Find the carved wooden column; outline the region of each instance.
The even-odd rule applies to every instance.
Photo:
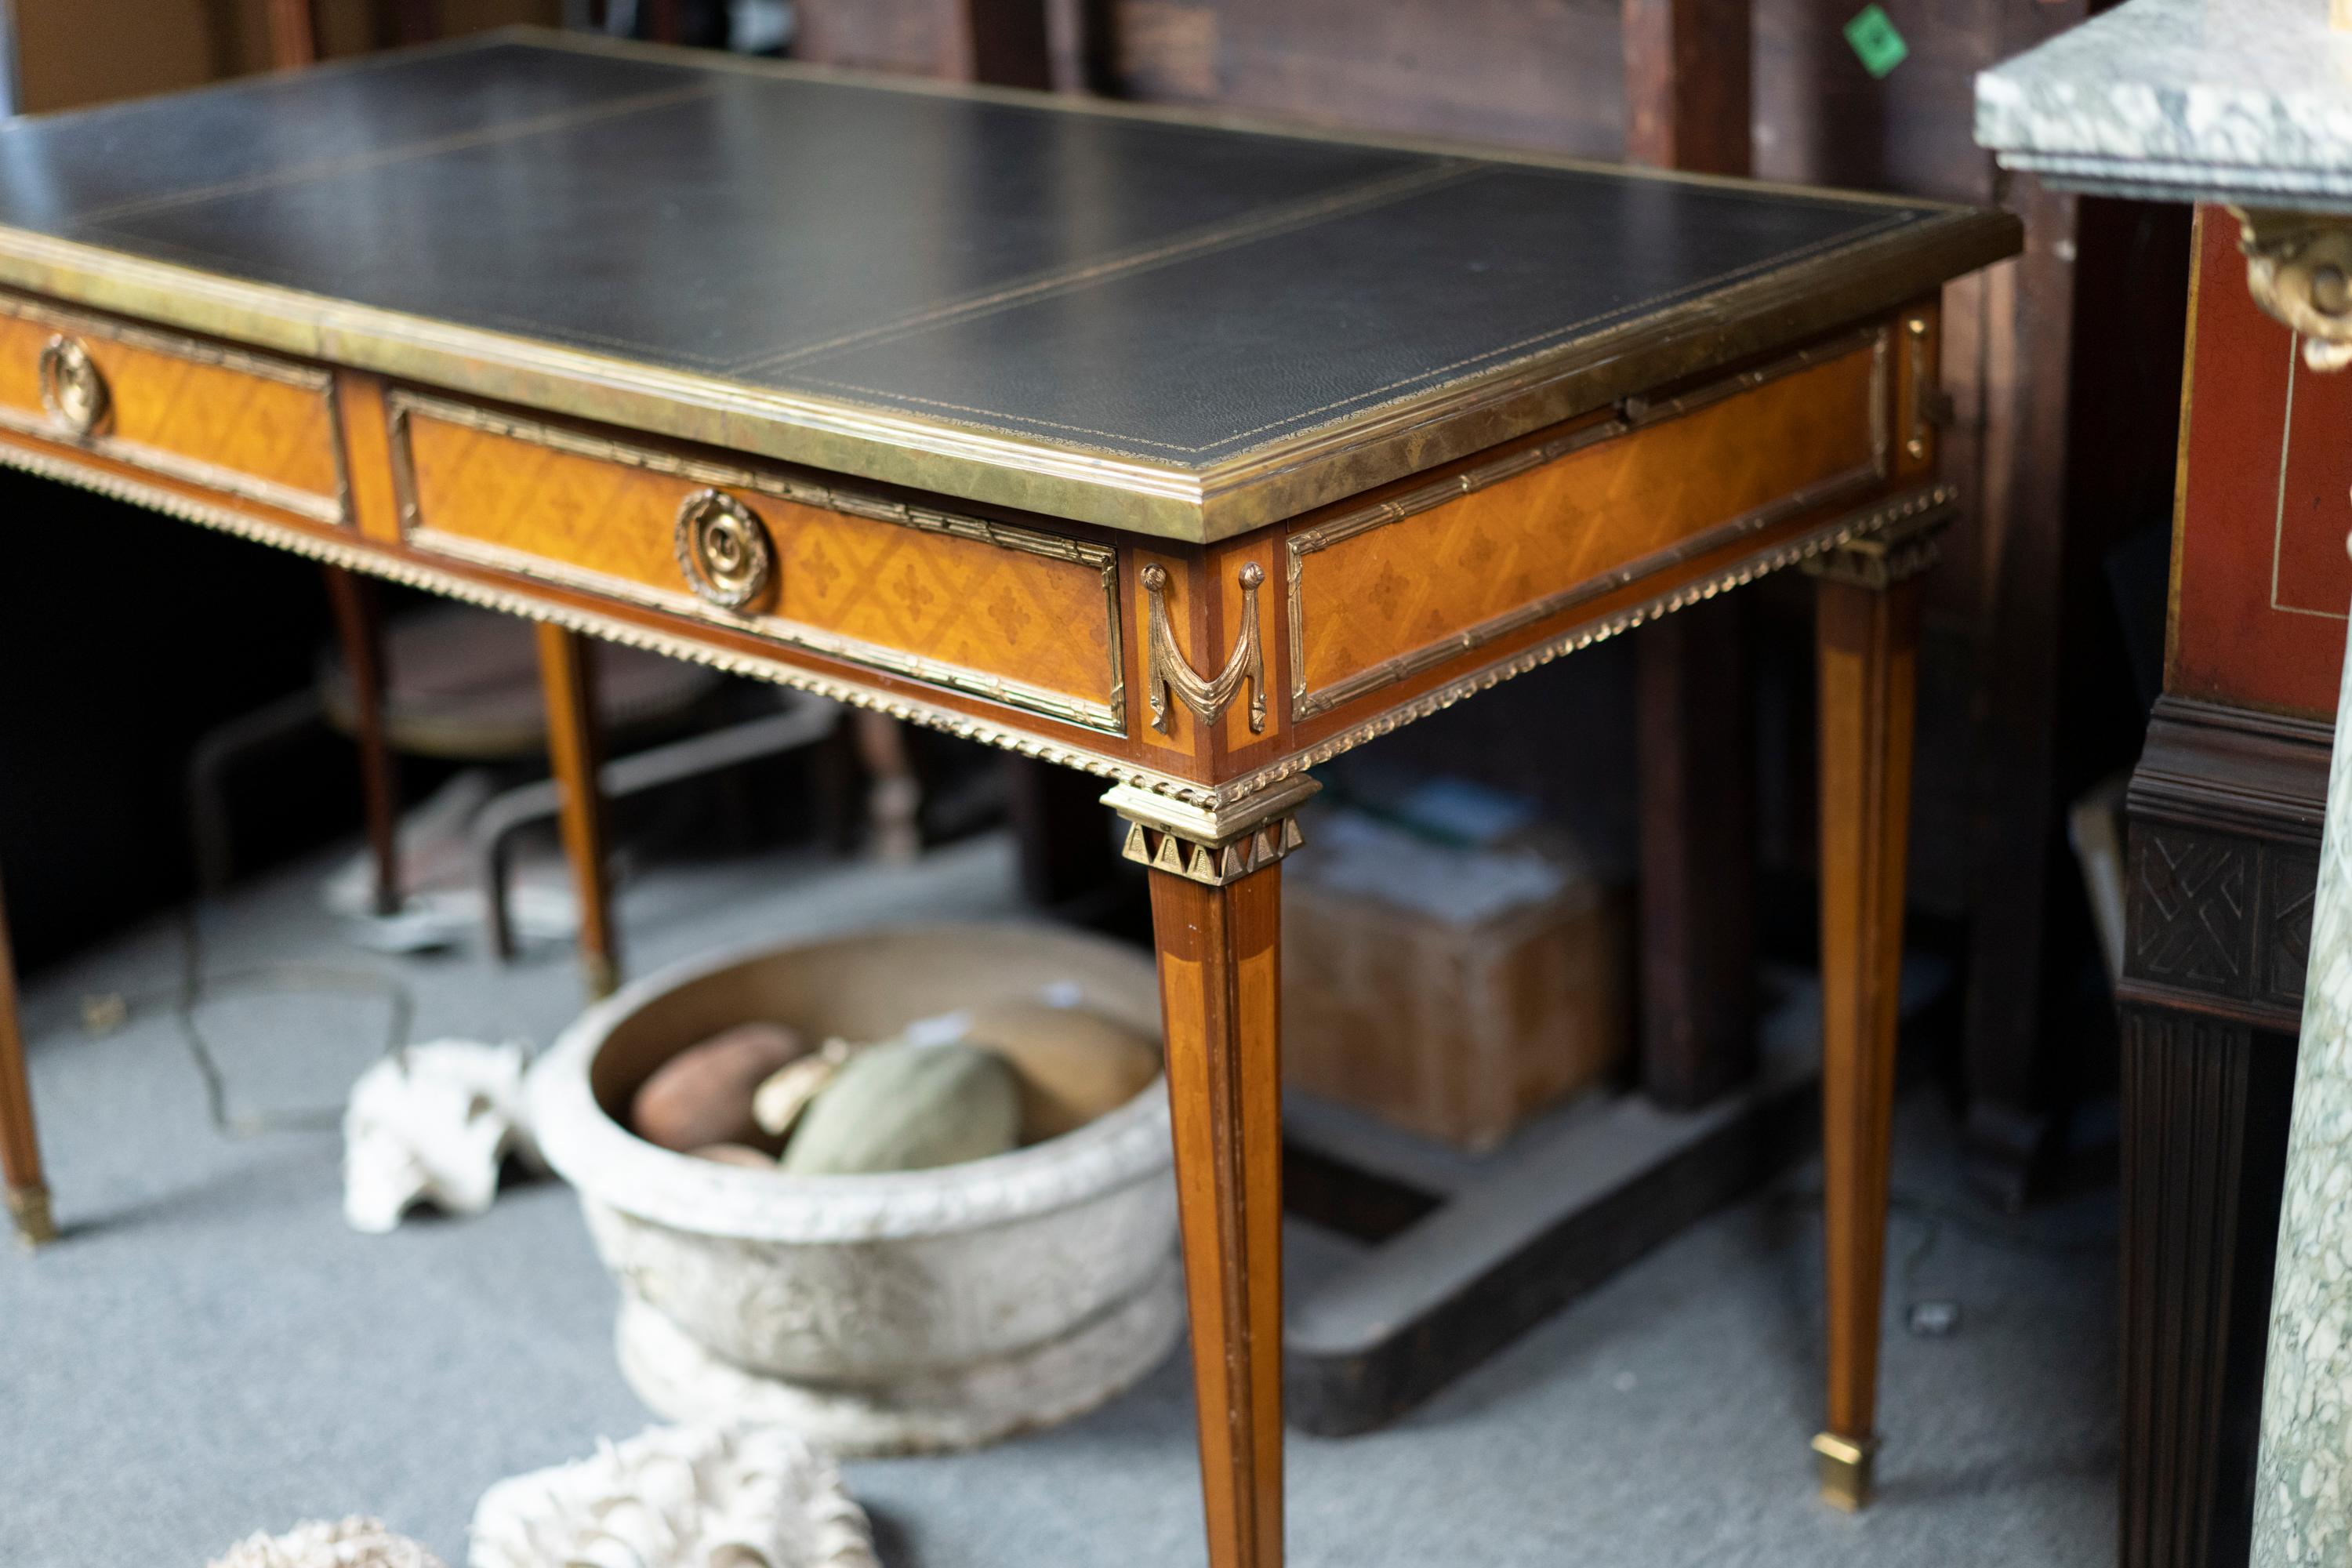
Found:
[[[2120,984],[2123,1106],[2121,1560],[2125,1568],[2229,1568],[2246,1562],[2262,1374],[2291,1089],[2330,738],[2326,726],[2172,697],[2159,700],[2130,787],[2126,969]]]
[[[1195,1382],[1210,1568],[1278,1568],[1283,1559],[1282,1285],[1279,1002],[1280,859],[1301,841],[1293,814],[1318,786],[1303,778],[1275,786],[1225,812],[1193,809],[1130,785],[1112,789],[1103,800],[1129,822],[1124,853],[1150,868]]]
[[[1817,580],[1822,922],[1823,1149],[1827,1279],[1827,1426],[1813,1441],[1823,1500],[1849,1510],[1865,1506],[1871,1495],[1875,1448],[1874,1413],[1897,1026],[1919,609],[1917,575],[1934,563],[1934,538],[1949,513],[1932,510],[1876,536],[1846,543],[1807,564]]]

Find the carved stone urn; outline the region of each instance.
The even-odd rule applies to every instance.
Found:
[[[1161,1079],[1120,1108],[1066,1134],[992,1158],[929,1170],[868,1175],[797,1176],[682,1156],[635,1138],[620,1114],[637,1086],[676,1050],[751,1018],[788,1022],[811,1038],[882,1039],[921,1017],[1050,993],[1158,1038],[1157,980],[1150,959],[1101,939],[1025,924],[898,928],[695,962],[640,980],[583,1015],[531,1070],[530,1115],[546,1160],[578,1190],[597,1249],[622,1289],[617,1345],[624,1374],[652,1408],[673,1419],[705,1423],[779,1422],[845,1456],[961,1448],[1073,1416],[1112,1398],[1163,1359],[1180,1334],[1183,1316],[1169,1115]]]

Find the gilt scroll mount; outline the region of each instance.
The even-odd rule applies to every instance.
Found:
[[[2247,263],[2249,290],[2261,309],[2301,336],[2304,361],[2313,372],[2336,372],[2352,365],[2352,222],[2335,215],[2231,207],[2241,225],[2241,247]]]
[[[1200,677],[1176,643],[1166,607],[1167,569],[1156,563],[1145,565],[1140,576],[1147,597],[1148,639],[1147,691],[1151,728],[1162,734],[1169,733],[1171,693],[1203,724],[1213,726],[1245,682],[1249,688],[1248,727],[1253,733],[1262,732],[1265,723],[1266,696],[1259,626],[1258,590],[1265,577],[1263,569],[1255,562],[1244,563],[1237,577],[1243,592],[1240,633],[1225,664],[1213,678]]]

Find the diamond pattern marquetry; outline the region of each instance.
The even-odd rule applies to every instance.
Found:
[[[1610,439],[1300,555],[1297,595],[1305,687],[1320,693],[1408,651],[1444,645],[1483,626],[1841,476],[1873,479],[1873,352],[1863,348],[1694,410],[1633,436]]]
[[[324,390],[219,363],[68,329],[92,357],[106,384],[110,413],[100,427],[104,435],[324,498],[336,498],[340,488],[331,405]],[[0,314],[0,406],[44,419],[37,366],[44,346],[58,328],[33,318]]]
[[[776,556],[772,589],[745,614],[787,636],[795,627],[1037,690],[1104,705],[1114,700],[1111,612],[1101,566],[983,540],[807,505],[752,489],[729,488],[763,523]],[[674,530],[680,503],[705,481],[680,474],[592,457],[493,430],[476,429],[417,411],[405,420],[421,547],[483,545],[547,562],[562,575],[674,596],[690,591],[675,552]]]

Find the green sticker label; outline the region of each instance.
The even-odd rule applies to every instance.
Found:
[[[1882,6],[1874,3],[1864,7],[1845,25],[1843,34],[1865,69],[1875,79],[1884,79],[1907,58],[1907,44]]]

